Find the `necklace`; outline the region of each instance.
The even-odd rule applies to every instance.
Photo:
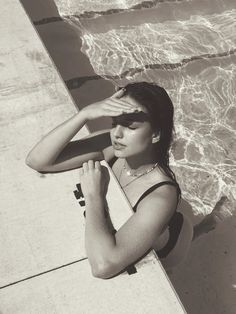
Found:
[[[134,178],[134,179],[130,181],[126,184],[122,186],[123,188],[126,187],[133,182],[143,176],[147,174],[153,170],[158,166],[158,163],[156,163],[149,169],[141,173],[133,174],[131,174],[130,170],[128,170],[125,166],[125,161],[124,164],[122,168],[121,169],[119,177],[119,183],[120,181],[123,170],[126,170],[126,174],[129,176],[135,177]]]
[[[155,163],[151,168],[141,173],[131,173],[131,170],[130,170],[125,167],[125,163],[123,166],[123,169],[126,170],[126,173],[128,176],[137,177],[141,176],[150,172],[155,168],[157,167],[158,163]]]

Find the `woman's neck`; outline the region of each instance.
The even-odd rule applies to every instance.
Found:
[[[147,154],[146,151],[144,154],[140,154],[138,155],[125,158],[126,162],[125,163],[128,169],[135,171],[141,171],[146,169],[151,166],[157,162],[157,158],[154,154],[153,151],[151,154]]]

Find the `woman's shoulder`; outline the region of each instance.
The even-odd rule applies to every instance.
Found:
[[[177,186],[175,182],[170,180],[165,180],[158,182],[145,191],[141,196],[138,203],[139,206],[145,203],[154,202],[158,205],[162,204],[162,206],[175,207],[177,203],[178,195],[176,191]]]
[[[161,171],[160,171],[159,175],[157,175],[158,180],[157,181],[150,189],[149,198],[154,198],[159,199],[168,206],[170,206],[176,208],[178,201],[180,191],[178,183],[172,178],[171,178],[167,175]]]
[[[174,186],[167,184],[163,184],[155,189],[149,193],[139,201],[136,205],[134,209],[137,214],[142,216],[144,220],[149,220],[151,224],[155,224],[159,230],[164,230],[173,216],[176,211],[177,205],[177,197]]]
[[[130,197],[132,205],[135,211],[139,207],[144,204],[148,204],[148,202],[153,202],[157,204],[159,199],[163,202],[167,202],[167,204],[173,204],[176,208],[177,198],[179,197],[179,193],[177,192],[178,186],[172,179],[165,175],[158,169],[147,175],[147,176],[135,181],[133,186],[132,183],[125,191]]]
[[[155,183],[153,188],[154,188],[157,193],[161,195],[166,197],[176,195],[176,193],[172,193],[177,191],[177,196],[180,192],[180,188],[178,182],[174,179],[176,178],[171,177],[167,174],[160,168],[161,169],[156,169],[157,175],[157,182]]]

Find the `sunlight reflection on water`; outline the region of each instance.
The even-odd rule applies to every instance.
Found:
[[[232,1],[226,1],[221,13],[218,6],[202,8],[202,1],[196,1],[192,3],[187,1],[167,1],[172,3],[163,3],[161,9],[167,6],[172,9],[172,14],[167,13],[165,17],[160,16],[159,7],[160,3],[156,2],[156,16],[149,24],[142,17],[147,10],[137,10],[135,19],[128,19],[129,11],[125,13],[124,20],[121,13],[112,19],[101,13],[101,18],[79,18],[70,17],[69,22],[79,28],[83,42],[82,50],[88,57],[96,73],[118,85],[122,85],[128,82],[145,80],[157,83],[168,90],[175,106],[176,134],[171,157],[171,165],[176,173],[182,189],[184,198],[191,204],[196,214],[205,214],[210,212],[219,198],[224,194],[231,200],[224,204],[224,217],[230,216],[234,209],[236,191],[235,178],[236,143],[235,138],[236,127],[235,123],[236,73],[236,10],[232,8]],[[99,12],[105,12],[111,9],[128,9],[142,1],[110,1],[95,5],[90,1],[83,1],[80,8],[78,2],[57,0],[62,15],[77,14],[94,11]],[[186,5],[186,10],[191,11],[191,5],[193,14],[186,16],[185,11],[179,13],[180,6]],[[175,12],[180,17],[175,19]],[[196,9],[198,2],[200,9]]]

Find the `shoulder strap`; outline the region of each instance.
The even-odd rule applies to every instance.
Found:
[[[110,159],[108,163],[111,168],[115,162],[116,162],[117,158],[115,155],[111,160]]]
[[[133,208],[134,211],[136,211],[138,205],[143,198],[144,198],[153,191],[158,188],[164,185],[171,185],[176,187],[178,192],[178,196],[180,193],[180,189],[177,183],[172,181],[163,181],[161,182],[160,182],[156,184],[155,184],[148,189],[142,194]]]

